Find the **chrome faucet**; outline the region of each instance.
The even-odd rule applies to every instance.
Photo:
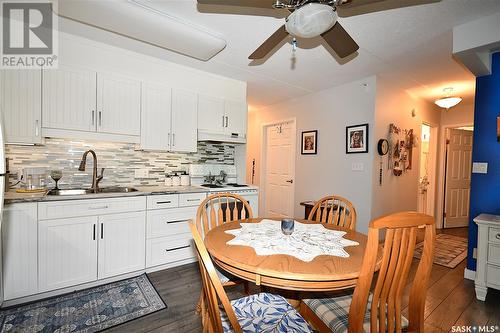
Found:
[[[85,171],[86,167],[87,154],[88,156],[89,152],[93,157],[94,162],[93,164],[93,168],[92,185],[91,189],[94,193],[98,193],[99,191],[99,183],[103,178],[103,176],[105,168],[101,168],[101,175],[97,177],[97,157],[96,153],[92,150],[87,150],[83,155],[80,165],[78,169],[80,171]]]

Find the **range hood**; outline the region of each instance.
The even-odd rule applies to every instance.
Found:
[[[236,133],[215,133],[207,131],[199,130],[198,131],[198,141],[205,142],[203,141],[228,143],[245,144],[246,142],[246,135],[239,135]]]

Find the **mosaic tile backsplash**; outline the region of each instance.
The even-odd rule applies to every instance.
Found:
[[[197,153],[152,152],[138,150],[135,144],[82,141],[75,140],[47,138],[44,145],[38,146],[6,146],[6,156],[9,160],[11,174],[10,179],[11,185],[17,181],[17,172],[24,168],[33,167],[47,167],[48,173],[53,169],[59,169],[63,171],[63,177],[59,183],[61,188],[91,187],[93,160],[89,153],[87,160],[86,171],[81,173],[78,169],[83,153],[90,148],[96,152],[98,159],[98,169],[100,174],[100,168],[106,168],[103,179],[100,184],[101,187],[118,185],[123,186],[139,186],[160,185],[164,182],[165,174],[177,171],[187,171],[190,163],[226,164],[233,165],[235,149],[234,145],[222,143],[199,142]],[[136,169],[148,169],[150,178],[135,178]],[[47,187],[52,188],[54,183],[47,174]]]

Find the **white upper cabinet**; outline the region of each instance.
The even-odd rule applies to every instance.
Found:
[[[199,95],[198,102],[198,130],[201,131],[218,134],[224,134],[225,128],[225,119],[224,100],[220,98],[209,96],[203,95]]]
[[[141,148],[147,150],[169,150],[171,141],[171,125],[172,91],[170,87],[147,83],[143,83],[142,90],[141,130]]]
[[[141,119],[140,111],[141,105],[141,82],[112,74],[97,73],[97,128],[98,132],[112,134],[135,136],[139,136],[141,127],[140,123]]]
[[[219,139],[224,141],[230,138],[234,138],[234,142],[245,143],[247,122],[247,106],[245,102],[229,100],[205,95],[200,95],[198,101],[198,140],[215,140]]]
[[[228,134],[231,135],[237,134],[239,136],[246,137],[247,121],[247,115],[248,113],[247,104],[242,102],[225,100],[225,117],[226,115],[225,129]]]
[[[173,89],[172,94],[172,132],[171,151],[186,152],[197,152],[197,117],[198,111],[197,98],[198,98],[197,94],[189,91]]]
[[[1,87],[0,102],[0,111],[2,116],[5,139],[6,143],[36,144],[41,143],[41,70],[2,70],[0,73],[0,83]]]
[[[43,127],[50,129],[72,130],[79,131],[96,131],[96,72],[90,70],[67,66],[60,65],[58,69],[45,70],[43,73],[43,104],[42,108],[43,112]]]

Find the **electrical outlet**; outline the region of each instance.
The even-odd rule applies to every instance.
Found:
[[[473,165],[472,173],[481,174],[487,174],[488,167],[488,163],[486,163],[474,162]]]
[[[135,172],[135,178],[149,178],[149,170],[145,169],[136,169]]]

